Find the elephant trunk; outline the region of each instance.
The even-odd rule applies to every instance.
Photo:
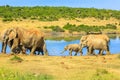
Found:
[[[66,51],[64,50],[60,53],[62,54]]]

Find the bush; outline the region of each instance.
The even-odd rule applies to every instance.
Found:
[[[53,29],[52,30],[52,31],[59,32],[64,32],[64,30],[58,26],[50,26],[49,28]]]
[[[13,21],[13,19],[11,18],[5,18],[1,21],[5,22],[9,21]]]
[[[67,23],[67,24],[62,27],[65,29],[70,31],[74,31],[81,32],[79,31],[92,32],[99,32],[104,29],[116,29],[116,26],[111,24],[107,24],[106,26],[94,26],[82,25],[84,24],[80,25],[77,26],[72,24]]]
[[[22,62],[23,60],[23,59],[15,55],[13,55],[15,56],[10,59],[12,61],[18,62]]]

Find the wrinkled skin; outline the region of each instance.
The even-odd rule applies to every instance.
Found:
[[[0,34],[0,41],[2,42],[2,46],[1,53],[6,53],[6,49],[7,45],[7,43],[11,49],[12,45],[13,44],[8,44],[9,36],[8,38],[7,34],[8,35],[10,31],[10,29],[5,29],[1,31]]]
[[[83,41],[83,39],[80,44],[81,46],[81,51],[82,49],[82,48],[87,47],[88,51],[87,54],[93,54],[93,51],[96,50],[94,49],[99,50],[99,54],[102,55],[104,50],[105,52],[106,50],[106,54],[110,54],[109,47],[108,46],[108,42],[104,39],[95,37],[93,38],[92,36],[91,38],[87,38],[86,40]],[[88,36],[83,36],[82,39],[86,37]]]
[[[43,33],[37,30],[30,29],[28,30],[23,28],[15,27],[16,28],[11,28],[9,34],[5,36],[9,38],[8,42],[12,41],[10,40],[15,40],[13,41],[17,43],[16,44],[12,44],[12,46],[11,51],[12,51],[17,48],[19,47],[21,51],[22,49],[22,51],[25,50],[27,48],[31,48],[30,56],[31,55],[33,55],[39,46],[40,46],[44,47],[45,45],[44,41],[44,37]],[[45,51],[46,51],[45,53],[47,54],[47,51],[47,50],[42,50]],[[18,38],[19,41],[17,41]],[[46,48],[47,47],[43,48],[46,49]]]
[[[81,37],[80,42],[80,46],[81,44],[82,43],[87,40],[92,40],[98,38],[98,39],[102,39],[106,41],[108,50],[109,50],[109,44],[110,40],[108,36],[104,34],[89,34],[91,35],[86,35]],[[87,48],[87,54],[89,51],[88,46]],[[100,52],[99,51],[99,53],[100,53]]]
[[[72,53],[73,51],[76,52],[75,55],[76,57],[77,53],[81,53],[82,56],[82,52],[80,52],[80,45],[78,44],[70,44],[64,47],[64,51],[63,52],[67,50],[69,50],[69,55],[72,56]]]
[[[37,47],[35,51],[39,52],[38,53],[39,56],[40,52],[43,56],[45,51],[48,55],[48,53],[46,47],[45,40],[44,43],[43,41],[44,45],[39,45],[41,46]],[[31,51],[32,48],[26,48]],[[36,55],[36,52],[35,53]]]

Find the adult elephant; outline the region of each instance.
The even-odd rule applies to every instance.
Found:
[[[16,44],[13,43],[12,46],[11,51],[15,51],[13,50],[16,49],[18,46],[22,51],[26,49],[24,48],[31,48],[31,50],[30,54],[33,55],[35,52],[38,47],[39,49],[39,45],[40,46],[44,47],[44,51],[43,49],[44,53],[46,53],[47,56],[48,54],[45,44],[44,40],[44,36],[43,33],[37,30],[33,29],[27,29],[16,27],[15,28],[11,28],[8,33],[9,33],[9,34],[5,36],[9,38],[8,41],[9,42],[13,40],[13,42],[16,42],[18,43]]]
[[[11,45],[13,44],[9,44],[8,41],[9,37],[5,35],[8,35],[10,31],[10,29],[5,29],[1,31],[0,34],[0,41],[2,44],[1,54],[2,53],[6,54],[4,53],[6,53],[6,48],[8,43],[9,47],[13,46]]]
[[[45,51],[46,52],[47,52],[46,45],[45,46],[45,41],[41,42],[44,43],[40,45],[36,48],[35,53],[36,55],[38,53],[39,56],[40,52],[43,56]],[[30,50],[31,53],[32,48],[33,47],[27,47],[27,50]],[[36,54],[36,52],[37,52],[37,53]]]
[[[80,44],[81,48],[81,51],[83,47],[87,47],[87,51],[88,50],[87,54],[93,54],[93,52],[95,49],[99,50],[99,54],[102,55],[104,50],[105,51],[106,51],[107,54],[110,54],[109,47],[109,39],[106,35],[104,38],[104,35],[97,35],[99,36],[95,35],[85,35],[87,36],[83,36],[82,35]]]

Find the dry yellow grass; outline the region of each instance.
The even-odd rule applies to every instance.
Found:
[[[115,23],[119,24],[120,22],[119,20],[112,18],[111,18],[108,20],[101,20],[93,18],[86,18],[84,19],[79,18],[72,20],[60,19],[57,21],[45,21],[31,20],[27,20],[17,21],[7,22],[3,22],[1,18],[0,21],[0,30],[4,29],[5,28],[14,27],[18,27],[33,28],[38,28],[39,26],[39,29],[43,29],[44,26],[49,26],[53,25],[54,26],[58,25],[58,26],[62,27],[66,24],[68,23],[72,24],[81,25],[79,24],[92,25],[98,25],[99,26],[109,24],[117,24]],[[120,25],[117,25],[118,29],[120,26]]]
[[[30,72],[35,74],[39,74],[43,73],[45,74],[52,75],[55,79],[56,80],[89,80],[92,76],[95,73],[96,69],[105,69],[109,72],[116,75],[117,76],[119,76],[120,72],[120,59],[117,58],[118,55],[117,54],[115,55],[97,56],[71,56],[73,57],[67,56],[27,56],[19,55],[24,61],[20,63],[14,63],[10,62],[11,57],[13,57],[14,56],[4,55],[0,55],[0,67],[6,67],[10,69],[14,69],[23,72]]]

